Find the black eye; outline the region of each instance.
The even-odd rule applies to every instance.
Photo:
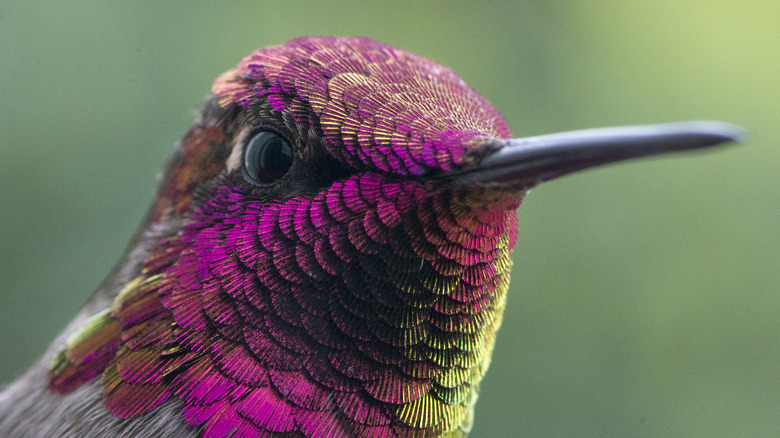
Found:
[[[293,160],[293,151],[289,144],[284,138],[273,132],[267,131],[262,131],[253,136],[246,147],[244,154],[244,168],[246,174],[252,182],[262,184],[267,184],[275,182],[284,176],[291,167]]]

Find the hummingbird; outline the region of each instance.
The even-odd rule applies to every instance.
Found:
[[[305,37],[255,51],[217,79],[200,113],[166,165],[149,212],[114,269],[40,359],[0,393],[0,435],[12,437],[142,436],[146,437],[465,437],[471,429],[480,382],[488,369],[505,305],[518,227],[516,211],[528,191],[543,182],[592,167],[645,156],[704,148],[740,140],[745,131],[727,123],[707,121],[593,129],[515,139],[501,113],[450,69],[428,59],[366,38]]]

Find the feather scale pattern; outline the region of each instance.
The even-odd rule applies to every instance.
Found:
[[[183,219],[181,232],[160,241],[145,260],[141,275],[126,285],[110,309],[74,337],[52,364],[48,384],[53,391],[67,393],[101,375],[105,406],[118,418],[136,418],[178,399],[183,422],[201,429],[204,437],[337,437],[342,436],[403,437],[466,436],[470,427],[480,382],[486,372],[505,303],[517,227],[516,210],[525,192],[516,188],[452,186],[426,177],[465,166],[484,156],[486,140],[511,136],[501,115],[452,71],[429,60],[368,39],[311,37],[256,51],[214,82],[214,97],[175,154],[153,210],[155,222],[174,215]],[[312,149],[349,171],[325,186],[268,195],[247,186],[229,160],[242,128],[260,121],[290,134],[301,155]]]

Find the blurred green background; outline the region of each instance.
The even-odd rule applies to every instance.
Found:
[[[591,127],[699,119],[725,120],[750,129],[750,144],[696,155],[659,158],[595,170],[554,181],[534,190],[519,210],[520,230],[509,302],[492,365],[482,389],[473,437],[691,437],[776,436],[780,427],[780,105],[780,1],[530,1],[496,2],[451,1],[367,3],[337,2],[183,2],[4,2],[0,7],[0,262],[0,381],[10,380],[32,362],[80,307],[120,255],[152,196],[157,172],[189,124],[212,80],[254,49],[307,34],[363,35],[421,54],[451,67],[502,111],[517,136]]]

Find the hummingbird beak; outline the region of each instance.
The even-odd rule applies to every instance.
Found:
[[[492,140],[484,145],[487,150],[494,149],[477,163],[440,176],[466,184],[505,183],[517,183],[529,188],[541,183],[576,171],[624,160],[660,154],[704,148],[731,142],[738,142],[746,136],[746,130],[732,124],[710,121],[694,121],[667,124],[614,127],[582,130],[506,140]]]

